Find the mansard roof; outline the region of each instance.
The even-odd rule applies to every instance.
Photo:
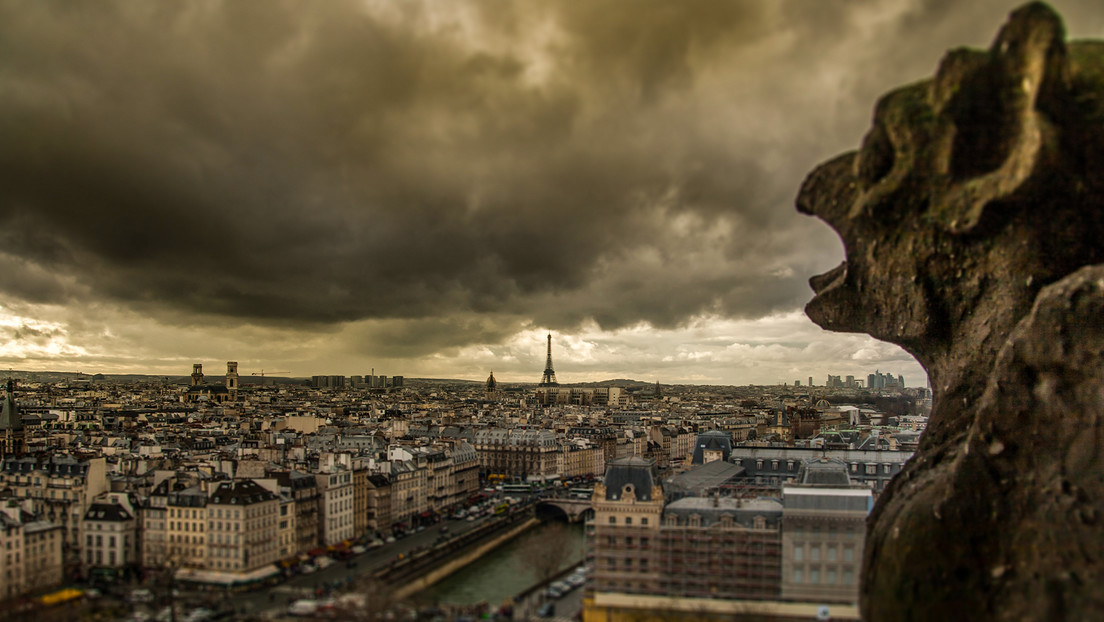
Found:
[[[115,522],[123,522],[131,520],[134,518],[125,508],[118,504],[100,503],[92,503],[84,516],[84,520]]]
[[[619,500],[626,485],[632,485],[634,494],[638,501],[652,501],[652,487],[660,485],[657,471],[654,462],[638,457],[631,457],[614,460],[610,462],[607,468],[604,481],[606,488],[606,500]]]
[[[250,505],[267,501],[276,500],[277,496],[271,491],[260,485],[251,479],[246,479],[219,483],[210,497],[210,503],[217,505]]]

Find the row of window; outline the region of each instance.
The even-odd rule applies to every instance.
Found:
[[[649,521],[648,517],[641,517],[640,521],[640,525],[645,526],[649,525]],[[633,517],[629,517],[625,517],[623,524],[626,525],[633,525]],[[609,524],[617,524],[617,520],[615,516],[609,516]]]
[[[886,463],[880,464],[867,464],[863,465],[863,472],[868,475],[874,475],[878,474],[878,467],[881,466],[883,474],[892,474],[894,464]],[[787,471],[795,472],[798,466],[796,460],[787,460],[785,465]],[[770,460],[770,469],[774,471],[780,470],[781,464],[781,460]],[[859,473],[860,463],[849,463],[851,473]],[[757,470],[764,470],[765,460],[761,459],[757,459],[755,463]]]
[[[86,535],[86,545],[91,548],[94,542],[97,547],[103,546],[104,541],[102,535]],[[116,536],[112,535],[107,538],[108,547],[115,548],[117,541]],[[123,545],[125,548],[129,548],[130,544],[129,536],[125,535],[123,541]]]
[[[821,545],[818,543],[808,543],[809,560],[815,562],[821,560]],[[825,557],[826,561],[832,562],[837,561],[839,547],[833,544],[824,545]],[[806,548],[805,543],[795,542],[793,550],[793,561],[804,561]],[[842,546],[842,557],[843,561],[848,562],[854,561],[855,553],[854,547],[850,545]]]
[[[855,581],[853,571],[849,569],[845,569],[842,573],[837,573],[836,568],[828,568],[822,575],[821,568],[809,568],[807,576],[803,568],[795,568],[793,572],[793,582],[796,584],[808,583],[809,584],[832,585],[853,585]],[[842,582],[838,581],[842,577]]]

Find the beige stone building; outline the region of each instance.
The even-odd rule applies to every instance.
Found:
[[[0,506],[0,559],[0,598],[8,598],[38,591],[43,591],[60,584],[63,577],[62,550],[64,535],[62,528],[26,510],[27,502],[21,504],[11,500]]]
[[[207,568],[207,493],[202,485],[198,484],[178,490],[169,490],[167,496],[166,533],[166,557],[163,564],[171,568],[189,568],[202,569]]]
[[[606,451],[603,447],[593,445],[586,441],[575,440],[564,444],[561,451],[562,460],[560,469],[560,476],[565,479],[589,475],[602,476],[606,469]]]
[[[332,471],[314,474],[319,494],[319,543],[325,546],[333,545],[354,537],[354,497],[353,472],[343,467],[335,467]]]
[[[391,459],[390,464],[391,494],[391,517],[393,522],[401,528],[411,528],[417,525],[423,513],[427,512],[427,501],[425,493],[426,469],[412,460],[397,460]]]
[[[5,458],[0,465],[0,488],[7,488],[15,498],[22,500],[31,499],[31,512],[41,515],[43,519],[59,526],[64,530],[64,544],[71,562],[79,562],[81,519],[94,499],[108,490],[105,458],[80,460],[68,455],[54,455],[45,458],[37,457]]]
[[[783,486],[784,521],[782,569],[782,598],[789,600],[835,603],[857,603],[860,571],[865,537],[865,522],[873,503],[873,494],[870,487],[851,483],[846,463],[829,457],[804,462],[795,481]]]
[[[119,571],[131,565],[139,563],[138,554],[138,514],[131,498],[126,493],[107,493],[94,501],[84,515],[81,523],[83,568],[85,576],[89,576],[93,570]]]
[[[282,560],[294,556],[299,552],[298,548],[297,531],[295,522],[296,516],[295,501],[289,492],[280,491],[279,496],[279,504],[277,528],[277,554]]]
[[[560,438],[552,431],[545,429],[522,428],[518,429],[488,428],[477,431],[474,438],[474,444],[484,470],[488,473],[502,475],[508,478],[517,478],[529,481],[549,481],[559,477],[563,458]]]
[[[659,583],[659,566],[654,560],[651,546],[657,543],[664,504],[663,491],[654,462],[635,457],[615,460],[608,466],[604,480],[595,485],[592,500],[594,512],[592,547],[594,555],[593,590],[607,592],[656,593]]]
[[[206,567],[216,571],[244,573],[273,564],[279,557],[279,512],[281,504],[277,495],[250,478],[214,484],[206,504],[207,542]]]

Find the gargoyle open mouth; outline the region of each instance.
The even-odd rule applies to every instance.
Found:
[[[837,267],[825,273],[811,277],[809,282],[816,295],[818,296],[831,289],[840,285],[845,281],[847,274],[847,261],[845,260]]]

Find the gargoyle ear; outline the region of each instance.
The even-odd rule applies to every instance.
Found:
[[[929,98],[939,124],[933,144],[933,170],[942,180],[931,203],[931,215],[954,233],[968,231],[978,223],[987,205],[1016,193],[1032,176],[1043,171],[1059,149],[1053,122],[1059,117],[1069,90],[1069,67],[1064,38],[1064,28],[1058,15],[1044,3],[1031,3],[1013,12],[987,54],[960,50],[948,53],[930,87]]]

